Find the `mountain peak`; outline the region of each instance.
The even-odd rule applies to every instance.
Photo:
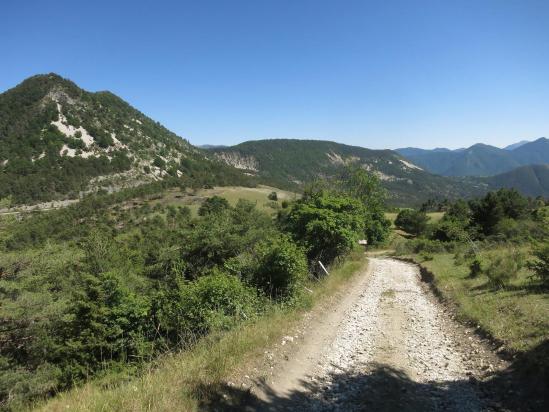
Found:
[[[0,194],[11,195],[16,203],[33,203],[78,196],[79,192],[93,191],[103,187],[113,190],[159,180],[169,176],[185,179],[189,167],[214,168],[222,164],[209,158],[201,151],[140,112],[111,92],[88,92],[80,88],[73,82],[54,73],[49,73],[30,77],[14,87],[0,94],[0,105],[2,112],[0,119]],[[188,181],[195,179],[187,176]]]

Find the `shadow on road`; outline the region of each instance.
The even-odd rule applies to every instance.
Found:
[[[303,389],[286,394],[282,396],[276,393],[264,382],[255,382],[265,395],[260,398],[246,390],[227,385],[201,388],[200,392],[205,394],[200,410],[209,411],[264,411],[268,412],[289,411],[411,411],[547,411],[549,404],[549,378],[545,364],[549,358],[549,342],[544,342],[539,347],[519,358],[506,370],[495,374],[485,381],[478,381],[473,378],[459,381],[418,383],[401,371],[382,364],[374,365],[371,373],[355,374],[342,372],[333,374],[329,378],[330,384],[312,381],[302,382]],[[484,403],[483,407],[470,395],[475,392]]]

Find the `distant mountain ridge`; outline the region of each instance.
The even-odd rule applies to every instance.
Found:
[[[522,141],[502,149],[492,146],[480,143],[464,149],[451,150],[445,149],[437,149],[429,150],[425,149],[409,148],[396,149],[396,151],[414,163],[433,173],[445,176],[492,176],[510,171],[522,166],[549,163],[549,140],[543,137],[530,142]]]
[[[505,150],[513,150],[525,144],[529,143],[531,142],[527,140],[523,140],[516,143],[508,145],[503,148]]]
[[[543,166],[549,158],[549,141],[543,138],[516,146],[508,150],[480,144],[466,149],[451,150],[440,148],[429,150],[412,148],[400,149],[401,153],[389,150],[374,150],[327,141],[284,139],[250,141],[234,146],[205,146],[206,150],[194,146],[143,114],[110,92],[87,92],[70,81],[52,73],[31,77],[15,87],[0,94],[0,199],[1,203],[25,204],[77,198],[80,194],[98,190],[116,190],[166,178],[177,179],[177,185],[250,185],[261,182],[283,189],[300,190],[307,183],[335,175],[345,165],[356,164],[377,175],[388,192],[392,205],[418,205],[428,199],[451,199],[481,195],[491,188],[506,187],[510,184],[533,196],[546,193],[547,168]],[[443,169],[450,174],[466,177],[447,177],[434,174],[433,169]],[[495,175],[490,178],[468,177],[472,175]],[[526,164],[542,164],[538,166],[516,168]]]
[[[284,139],[269,139],[267,140],[249,141],[231,147],[210,149],[218,158],[250,175],[257,177],[264,183],[278,187],[295,190],[310,182],[335,175],[343,165],[356,164],[370,171],[378,176],[389,193],[391,203],[400,205],[418,204],[430,198],[456,198],[460,196],[469,196],[483,193],[487,188],[487,182],[467,181],[436,176],[423,170],[394,151],[388,150],[374,150],[327,141]]]
[[[484,179],[491,189],[508,188],[515,188],[525,195],[534,197],[541,196],[549,199],[549,164],[533,165],[523,166],[508,172],[490,177]]]

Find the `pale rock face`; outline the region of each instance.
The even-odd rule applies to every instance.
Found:
[[[401,163],[402,163],[407,167],[411,169],[422,170],[424,170],[423,169],[416,165],[406,161],[402,159],[399,159]]]
[[[61,133],[69,137],[75,137],[76,132],[81,132],[81,139],[88,148],[94,143],[94,138],[89,134],[87,130],[82,127],[75,128],[74,126],[67,124],[67,118],[63,115],[61,105],[57,102],[57,107],[59,115],[59,119],[56,121],[52,121],[51,124],[55,125]]]
[[[76,150],[68,147],[65,143],[59,152],[59,154],[62,156],[75,157],[76,155]]]
[[[346,165],[354,163],[360,162],[360,158],[356,156],[350,156],[345,158],[338,154],[333,152],[326,153],[326,154],[330,162],[331,163],[335,165]]]
[[[221,153],[216,153],[216,157],[228,164],[238,169],[252,171],[257,172],[259,167],[257,160],[252,156],[243,156],[236,152],[219,152]]]
[[[345,163],[344,159],[338,154],[337,153],[329,152],[331,153],[326,153],[331,163],[337,165],[344,165]]]

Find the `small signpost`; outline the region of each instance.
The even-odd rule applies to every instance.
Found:
[[[329,275],[329,273],[322,263],[321,261],[318,261],[319,264],[322,269],[327,276]]]

